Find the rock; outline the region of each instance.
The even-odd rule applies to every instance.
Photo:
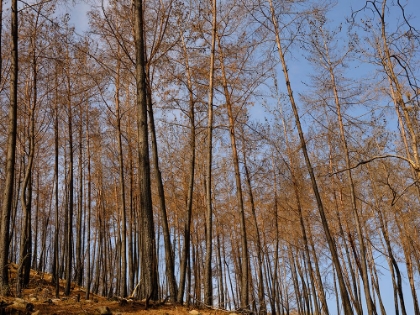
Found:
[[[192,310],[188,313],[191,315],[201,315],[199,314],[201,313],[196,310]]]
[[[38,301],[38,298],[34,297],[33,297],[29,299],[30,302],[34,302]]]
[[[51,299],[51,302],[56,305],[60,304],[61,302],[61,300],[59,299]]]
[[[112,313],[110,309],[108,309],[110,308],[106,306],[102,306],[97,309],[101,315],[112,315]]]

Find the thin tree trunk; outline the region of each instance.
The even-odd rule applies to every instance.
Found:
[[[71,98],[70,83],[70,73],[67,73],[67,89],[68,97],[67,95],[68,124],[68,128],[69,164],[69,172],[68,185],[69,193],[68,197],[67,222],[66,230],[67,238],[67,247],[66,268],[65,275],[66,279],[66,283],[64,293],[67,297],[70,295],[72,276],[72,266],[73,254],[72,250],[73,240],[73,210],[74,204],[73,199],[74,185],[73,170],[74,166],[73,145],[73,118]],[[66,66],[70,67],[70,63]]]
[[[187,217],[185,222],[183,240],[184,240],[180,265],[180,277],[178,295],[177,299],[180,304],[182,304],[184,295],[187,263],[189,259],[190,253],[191,224],[192,214],[193,199],[195,171],[196,149],[195,111],[195,105],[192,82],[191,75],[191,68],[190,70],[188,55],[183,34],[181,34],[181,37],[184,55],[185,64],[187,79],[187,86],[189,94],[189,109],[190,131],[189,145],[190,149],[189,174],[188,194],[187,201]],[[189,299],[188,295],[186,299]]]
[[[232,157],[235,172],[236,194],[240,216],[240,220],[241,252],[241,289],[241,307],[244,311],[249,308],[249,275],[248,266],[249,264],[248,249],[246,227],[244,201],[243,203],[242,183],[240,173],[235,131],[235,125],[230,94],[228,89],[228,85],[224,63],[224,55],[221,46],[220,36],[216,35],[218,40],[219,56],[222,78],[222,82],[229,121],[229,130],[231,143]],[[258,297],[263,301],[263,295]],[[262,283],[262,276],[259,281]]]
[[[212,207],[212,166],[213,126],[213,93],[214,91],[213,82],[215,58],[216,32],[216,0],[213,0],[212,4],[212,39],[211,44],[209,77],[208,100],[208,114],[207,137],[207,148],[206,156],[207,154],[206,163],[207,161],[206,177],[206,248],[204,284],[204,303],[209,306],[212,306],[213,301],[212,278],[212,218],[213,214]]]
[[[119,56],[117,60],[116,81],[116,86],[115,99],[117,130],[118,152],[119,167],[120,187],[120,192],[119,192],[121,203],[121,212],[122,216],[121,229],[121,283],[119,292],[120,296],[125,297],[128,295],[127,286],[127,231],[126,226],[127,222],[126,215],[125,182],[124,167],[124,163],[122,141],[121,121],[120,100],[120,72],[121,62]]]
[[[92,277],[91,266],[91,212],[92,202],[91,197],[92,199],[91,193],[92,195],[91,183],[92,179],[91,174],[91,160],[90,141],[90,137],[89,124],[87,124],[86,133],[87,157],[87,169],[88,173],[87,190],[87,209],[88,213],[87,224],[87,249],[86,256],[87,254],[86,263],[86,294],[85,299],[89,300],[91,288],[91,281]],[[86,112],[87,114],[86,118],[89,122],[89,108]]]
[[[58,106],[58,81],[57,62],[55,69],[56,70],[55,85],[54,113],[54,181],[55,187],[54,191],[55,213],[55,222],[54,245],[53,266],[52,270],[53,276],[53,283],[55,283],[55,295],[57,299],[59,296],[59,269],[59,225],[60,227],[59,218],[59,141],[58,143],[59,135]]]
[[[243,161],[245,173],[245,181],[248,189],[249,199],[253,221],[256,230],[257,242],[257,253],[258,265],[257,269],[258,273],[258,278],[260,279],[258,287],[258,296],[260,307],[259,314],[266,314],[267,310],[266,306],[264,285],[262,280],[263,278],[262,263],[263,265],[263,250],[260,233],[257,220],[255,204],[254,200],[254,196],[251,182],[251,178],[247,162],[246,150],[245,145],[245,137],[242,129],[242,145]],[[238,167],[238,173],[239,171],[239,165]],[[244,223],[245,225],[245,218]]]
[[[318,209],[329,248],[331,253],[333,265],[335,266],[340,289],[341,298],[345,315],[352,315],[353,311],[345,284],[341,267],[337,252],[336,246],[333,238],[331,234],[328,222],[326,216],[323,203],[319,191],[316,179],[309,156],[298,112],[297,106],[295,102],[284,55],[276,16],[275,15],[274,8],[272,0],[268,0],[270,6],[272,22],[274,26],[274,28],[279,57],[281,62],[289,99],[293,112],[299,136],[302,152],[304,156],[307,169],[310,177],[313,190],[316,200]]]
[[[350,188],[350,197],[353,216],[356,227],[360,253],[360,266],[362,277],[365,298],[369,315],[377,314],[370,292],[369,279],[366,258],[365,242],[363,237],[361,224],[356,202],[356,196],[355,187],[352,175],[349,150],[344,128],[343,120],[341,112],[341,105],[337,87],[335,74],[330,60],[328,47],[324,41],[324,43],[326,58],[325,58],[329,68],[328,69],[330,74],[331,86],[333,90],[335,104],[340,133],[342,147],[345,158],[348,185]]]
[[[25,284],[29,283],[29,276],[31,260],[31,244],[32,240],[31,219],[32,189],[32,169],[34,157],[34,136],[35,138],[34,129],[34,114],[35,104],[33,104],[29,111],[30,120],[28,137],[29,143],[29,158],[27,166],[26,164],[26,169],[21,191],[21,203],[23,215],[23,223],[20,250],[20,260],[18,270],[17,294],[19,297]]]
[[[83,252],[82,243],[82,229],[83,207],[83,107],[81,103],[79,106],[79,133],[78,154],[79,152],[78,161],[78,174],[79,178],[78,197],[77,222],[76,225],[76,262],[75,279],[78,286],[82,286],[83,280],[83,265],[82,250]]]
[[[129,170],[129,184],[130,182],[128,199],[129,201],[129,206],[130,216],[128,234],[129,234],[128,243],[128,271],[129,281],[128,286],[129,284],[130,291],[134,290],[135,277],[136,271],[135,273],[134,251],[135,251],[133,243],[134,243],[133,238],[135,238],[135,234],[133,231],[133,226],[135,219],[134,209],[133,202],[134,182],[133,159],[132,148],[130,143],[128,143],[128,148]]]
[[[391,242],[389,236],[387,220],[384,214],[381,210],[381,207],[378,201],[380,200],[379,193],[376,186],[375,182],[372,178],[372,171],[370,169],[369,165],[367,165],[370,174],[372,187],[373,187],[373,194],[375,198],[375,206],[378,217],[379,224],[385,243],[387,251],[387,256],[390,266],[394,289],[394,297],[395,313],[399,314],[398,300],[396,299],[395,295],[399,298],[400,302],[402,315],[407,315],[402,287],[402,278],[401,273],[399,267],[392,250]],[[396,283],[395,281],[394,270],[395,270],[396,279]]]
[[[170,296],[172,301],[177,302],[178,297],[177,292],[178,291],[175,278],[175,273],[174,252],[171,244],[170,233],[167,215],[164,190],[161,172],[159,166],[159,162],[157,144],[156,131],[153,111],[151,89],[150,74],[148,68],[147,75],[147,105],[149,116],[150,130],[151,134],[152,162],[153,163],[158,191],[159,207],[161,212],[165,251],[166,273],[169,289]]]

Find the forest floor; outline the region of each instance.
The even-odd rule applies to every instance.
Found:
[[[146,311],[144,302],[135,300],[121,300],[116,299],[112,300],[98,295],[90,294],[90,300],[85,300],[86,291],[82,288],[74,286],[69,297],[64,296],[64,281],[60,281],[60,298],[55,298],[55,288],[52,282],[51,274],[41,274],[31,270],[30,282],[27,288],[23,289],[20,299],[15,294],[16,288],[12,285],[16,283],[16,277],[17,265],[12,265],[10,269],[10,282],[12,283],[9,294],[4,296],[0,296],[0,315],[57,315],[61,314],[76,315],[96,315],[100,314],[107,315],[133,315],[137,314],[142,315],[227,315],[232,312],[220,310],[207,309],[205,310],[196,310],[178,305],[173,305],[169,303],[160,303],[156,305],[151,302]]]

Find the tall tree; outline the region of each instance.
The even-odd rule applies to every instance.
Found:
[[[137,114],[138,136],[138,152],[139,170],[138,172],[141,219],[141,224],[143,232],[142,237],[143,252],[142,255],[143,281],[146,297],[146,308],[150,299],[157,300],[158,296],[157,269],[157,263],[152,201],[151,196],[150,168],[148,138],[147,103],[146,64],[144,37],[143,6],[143,0],[134,0],[135,26],[134,24],[135,34],[136,66],[136,98]]]
[[[18,86],[18,9],[17,0],[11,0],[11,35],[12,39],[11,52],[10,89],[10,103],[8,121],[7,152],[6,163],[6,177],[5,188],[3,194],[3,199],[0,228],[0,292],[2,293],[8,283],[8,272],[9,236],[9,232],[10,218],[12,210],[14,191],[15,167],[16,140],[17,138],[17,114],[18,102],[17,98]]]
[[[213,302],[212,263],[212,231],[213,227],[212,220],[213,215],[212,202],[212,166],[213,156],[212,152],[213,148],[213,118],[214,114],[213,109],[214,78],[215,60],[216,33],[217,29],[217,21],[216,17],[217,11],[216,0],[213,0],[212,5],[212,34],[210,56],[209,81],[208,86],[208,119],[207,130],[206,175],[206,243],[206,249],[204,285],[204,303],[211,306]]]
[[[335,267],[339,284],[342,304],[344,309],[344,313],[347,315],[353,314],[353,312],[344,279],[342,270],[338,256],[335,242],[332,236],[327,218],[325,214],[325,211],[318,185],[312,165],[309,155],[298,111],[297,105],[294,98],[289,76],[289,72],[286,61],[277,18],[274,6],[272,0],[268,0],[270,8],[271,15],[270,17],[273,24],[275,37],[279,58],[281,63],[287,90],[288,97],[292,108],[297,129],[300,141],[301,147],[308,173],[310,177],[313,191],[316,199],[317,205],[324,231],[326,236],[334,267]]]

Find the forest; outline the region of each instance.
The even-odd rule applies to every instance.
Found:
[[[420,25],[416,0],[375,0],[342,2],[329,0],[85,0],[86,16],[75,17],[74,6],[81,1],[49,0],[0,0],[0,271],[0,296],[20,296],[31,279],[31,269],[40,274],[51,274],[56,297],[71,295],[75,287],[83,287],[88,301],[90,294],[150,301],[168,300],[175,304],[262,314],[419,315],[420,261]],[[85,18],[86,28],[74,23]],[[16,276],[11,277],[11,266],[17,266]]]

